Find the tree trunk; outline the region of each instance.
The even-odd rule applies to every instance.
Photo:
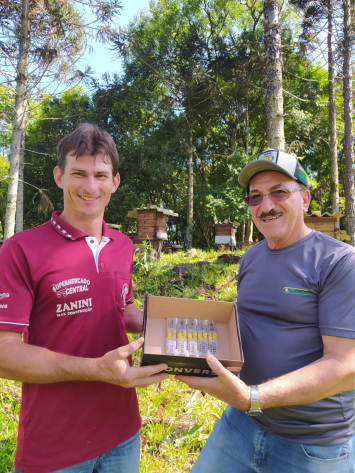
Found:
[[[19,174],[18,187],[17,198],[16,209],[15,232],[17,233],[23,231],[23,192],[24,184],[23,186],[24,174],[24,159],[25,137],[25,132],[24,132],[21,140],[21,144],[19,164]]]
[[[19,43],[19,57],[17,70],[16,87],[16,92],[13,127],[11,143],[11,152],[7,203],[6,210],[4,236],[4,240],[14,235],[17,196],[18,186],[21,140],[25,130],[27,102],[27,87],[28,69],[29,47],[29,0],[22,0],[21,25],[21,31]]]
[[[251,220],[247,220],[246,230],[245,241],[246,244],[249,244],[253,242],[253,221]]]
[[[330,137],[329,144],[329,156],[331,180],[331,196],[332,214],[339,212],[339,195],[338,172],[337,145],[336,116],[335,86],[334,71],[334,66],[332,32],[333,15],[332,0],[328,0],[328,72],[329,80],[328,84],[329,100],[329,133]],[[335,224],[339,229],[339,221]]]
[[[249,145],[249,117],[248,100],[248,94],[246,97],[246,142],[245,144],[246,154],[248,157]]]
[[[279,19],[279,7],[278,0],[265,0],[263,9],[264,19],[264,38],[266,58],[266,101],[267,139],[269,147],[279,150],[284,150],[285,146],[283,111],[282,74],[281,30]]]
[[[192,249],[193,239],[193,149],[192,128],[193,122],[191,114],[188,114],[187,119],[187,158],[188,180],[188,194],[187,217],[186,240],[186,246],[187,250]]]
[[[351,5],[350,0],[344,0],[343,6],[344,12],[344,53],[343,78],[344,116],[345,129],[344,138],[345,172],[345,214],[346,232],[351,238],[350,244],[355,247],[355,211],[354,188],[354,158],[353,137],[352,124],[353,102],[352,81],[353,75],[352,71],[351,50]]]

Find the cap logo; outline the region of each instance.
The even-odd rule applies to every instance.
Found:
[[[264,155],[266,156],[262,156],[262,157],[258,159],[260,160],[273,161],[271,162],[275,161],[275,157],[271,155]]]
[[[258,157],[258,160],[267,161],[275,163],[277,163],[277,160],[278,152],[274,150],[269,150],[271,151],[266,151]]]
[[[305,172],[301,166],[299,166],[298,169],[299,173],[298,171],[299,178],[303,179],[306,183],[308,182],[306,173]]]

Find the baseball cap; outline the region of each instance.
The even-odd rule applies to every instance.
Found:
[[[239,176],[238,181],[243,187],[247,187],[250,181],[254,175],[262,171],[277,171],[285,174],[302,184],[308,188],[307,174],[297,158],[290,154],[270,148],[267,148],[264,152],[260,154],[258,158],[244,167]]]

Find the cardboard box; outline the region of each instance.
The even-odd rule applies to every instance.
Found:
[[[144,342],[141,360],[141,366],[163,363],[169,364],[166,372],[173,374],[183,374],[191,376],[203,376],[210,377],[215,375],[208,365],[204,356],[195,357],[177,356],[166,353],[167,317],[206,319],[216,321],[216,330],[218,338],[219,352],[218,360],[229,370],[236,373],[240,371],[244,361],[240,335],[236,303],[189,299],[154,296],[146,294],[145,299],[143,328]]]

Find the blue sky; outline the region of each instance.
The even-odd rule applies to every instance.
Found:
[[[90,42],[94,49],[92,53],[87,52],[84,58],[85,64],[89,64],[95,73],[94,76],[97,80],[102,78],[103,73],[120,73],[121,69],[120,60],[113,58],[114,53],[108,49],[108,46],[98,42]],[[127,26],[132,19],[144,8],[149,9],[149,0],[122,0],[122,6],[121,15],[116,20],[116,25],[122,27]]]

